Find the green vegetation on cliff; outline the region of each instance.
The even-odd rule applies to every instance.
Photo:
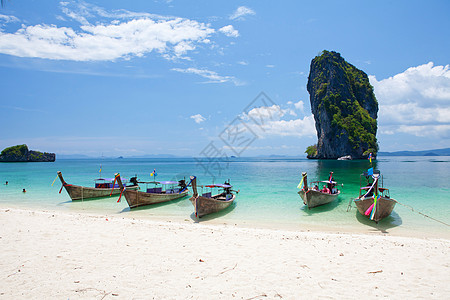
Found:
[[[6,148],[1,152],[0,157],[0,162],[50,162],[55,161],[55,154],[51,153],[29,150],[27,144],[22,144],[24,145],[19,145]]]
[[[305,152],[306,153],[308,158],[316,157],[317,155],[317,144],[312,145],[308,146]]]
[[[6,148],[1,152],[0,156],[4,157],[8,156],[9,157],[22,157],[26,156],[28,152],[28,148],[26,144],[22,144],[24,145],[19,145]]]
[[[355,151],[358,150],[364,156],[371,152],[375,155],[378,150],[378,146],[376,137],[378,104],[371,85],[366,74],[344,60],[339,53],[324,50],[321,55],[314,58],[311,65],[313,75],[310,74],[308,85],[308,91],[313,93],[312,98],[318,101],[317,114],[326,113],[331,124],[328,124],[336,134],[335,139],[341,139],[344,135],[350,145]]]

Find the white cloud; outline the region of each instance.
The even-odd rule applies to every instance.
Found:
[[[21,22],[20,21],[17,17],[13,16],[11,16],[0,14],[0,20],[3,20],[4,23]]]
[[[443,66],[435,66],[431,63],[409,68],[404,72],[383,80],[378,81],[375,76],[369,76],[370,81],[373,86],[380,107],[378,124],[381,132],[393,133],[398,132],[406,133],[417,136],[433,136],[437,137],[450,136],[450,74],[449,65]]]
[[[244,6],[241,6],[237,8],[230,17],[231,20],[242,20],[246,19],[244,17],[248,15],[254,15],[256,14],[253,10],[249,8]]]
[[[246,61],[239,61],[238,64],[246,66],[250,64]]]
[[[224,34],[228,37],[237,37],[239,36],[239,32],[231,25],[227,25],[219,29],[219,33],[220,32]]]
[[[269,64],[265,66],[268,68],[273,68],[276,66],[274,65]]]
[[[293,136],[297,137],[312,136],[316,136],[316,133],[314,117],[311,114],[310,116],[306,116],[302,119],[286,120],[271,121],[266,124],[264,128],[266,135],[281,136]]]
[[[239,81],[239,80],[232,76],[223,76],[218,74],[217,72],[204,69],[192,68],[183,69],[179,68],[173,68],[172,71],[180,72],[182,73],[193,74],[198,75],[209,80],[210,81],[204,82],[207,83],[220,83],[231,82],[238,86],[243,84],[243,83]]]
[[[301,112],[304,112],[304,102],[300,100],[299,102],[295,103],[294,102],[294,107]]]
[[[273,105],[271,106],[254,108],[247,113],[242,115],[242,119],[248,127],[260,137],[277,136],[289,136],[302,137],[306,136],[311,137],[316,136],[315,122],[313,115],[306,116],[302,118],[294,119],[289,119],[288,116],[297,115],[290,109],[282,109],[277,105]]]
[[[57,60],[90,61],[112,61],[118,59],[128,59],[132,57],[140,57],[153,51],[160,54],[167,59],[182,58],[187,52],[193,51],[198,45],[211,42],[208,38],[216,31],[210,25],[185,18],[167,17],[121,11],[109,13],[97,7],[88,6],[82,2],[87,7],[80,6],[74,11],[63,5],[63,11],[66,15],[82,24],[79,28],[59,27],[55,25],[41,24],[28,26],[22,25],[22,28],[13,33],[0,31],[0,53],[21,57],[30,57]],[[91,24],[88,19],[97,16],[112,18],[118,17],[109,22]],[[232,30],[227,33],[233,34]]]
[[[399,132],[406,133],[420,137],[429,137],[430,135],[439,136],[439,137],[449,139],[450,137],[450,125],[446,124],[447,125],[402,125],[397,128],[398,133]]]
[[[197,124],[199,124],[205,121],[207,119],[205,118],[200,114],[195,114],[197,115],[193,115],[189,117],[194,120]]]

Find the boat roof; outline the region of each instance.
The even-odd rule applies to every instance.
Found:
[[[143,181],[139,181],[139,183],[150,184],[164,184],[162,185],[171,184],[178,184],[178,182],[176,181],[149,181],[147,182]]]
[[[213,184],[211,185],[207,185],[204,187],[215,188],[213,187],[226,188],[231,188],[232,186],[228,184]]]
[[[178,184],[178,182],[176,181],[158,181],[160,182],[156,182],[164,185],[169,184]]]
[[[311,183],[326,183],[327,184],[331,182],[329,181],[325,180],[323,181],[314,181]],[[337,184],[337,182],[335,181],[331,181],[332,184]]]
[[[99,179],[95,179],[95,181],[114,181],[115,178],[97,178]],[[126,178],[122,177],[121,176],[121,180],[126,180]]]

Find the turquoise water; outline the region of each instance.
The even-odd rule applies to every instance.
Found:
[[[425,217],[401,205],[397,205],[392,215],[376,224],[359,215],[353,204],[348,213],[348,201],[358,196],[360,173],[369,167],[369,161],[339,161],[309,160],[301,158],[237,158],[222,166],[221,174],[216,174],[215,183],[221,183],[230,178],[235,190],[240,190],[235,205],[223,212],[201,219],[205,222],[235,223],[280,228],[292,228],[307,229],[316,227],[335,231],[386,232],[421,232],[425,235],[438,233],[449,234],[449,227]],[[125,178],[137,175],[140,180],[150,180],[150,174],[155,168],[158,174],[157,180],[189,179],[189,175],[196,175],[200,184],[212,184],[212,177],[204,173],[204,168],[191,158],[176,158],[172,159],[98,159],[58,160],[53,163],[0,163],[0,204],[5,207],[31,208],[109,214],[116,214],[128,217],[157,218],[167,220],[193,220],[191,203],[185,198],[181,200],[130,211],[124,198],[119,204],[116,197],[80,202],[72,202],[65,190],[59,193],[61,186],[59,179],[51,186],[58,170],[62,172],[66,182],[78,185],[93,186],[93,180],[99,176],[99,169],[102,164],[102,177],[113,177],[115,172],[120,172]],[[429,216],[449,224],[450,206],[449,194],[450,190],[450,157],[380,157],[374,164],[375,168],[380,169],[384,177],[384,186],[390,188],[392,198]],[[305,208],[297,192],[302,170],[308,172],[308,181],[328,178],[329,171],[333,171],[335,180],[344,184],[340,198],[335,202],[309,210]],[[28,192],[22,193],[24,187]]]

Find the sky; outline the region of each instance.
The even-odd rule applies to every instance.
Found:
[[[379,104],[377,137],[381,151],[422,150],[450,147],[450,17],[450,1],[265,1],[170,1],[156,0],[118,1],[114,0],[58,1],[5,0],[0,13],[0,148],[26,143],[30,149],[55,153],[59,155],[120,156],[128,157],[161,154],[198,157],[279,155],[304,156],[305,147],[318,142],[308,94],[306,88],[311,60],[325,50],[339,52],[345,60],[367,73]]]

